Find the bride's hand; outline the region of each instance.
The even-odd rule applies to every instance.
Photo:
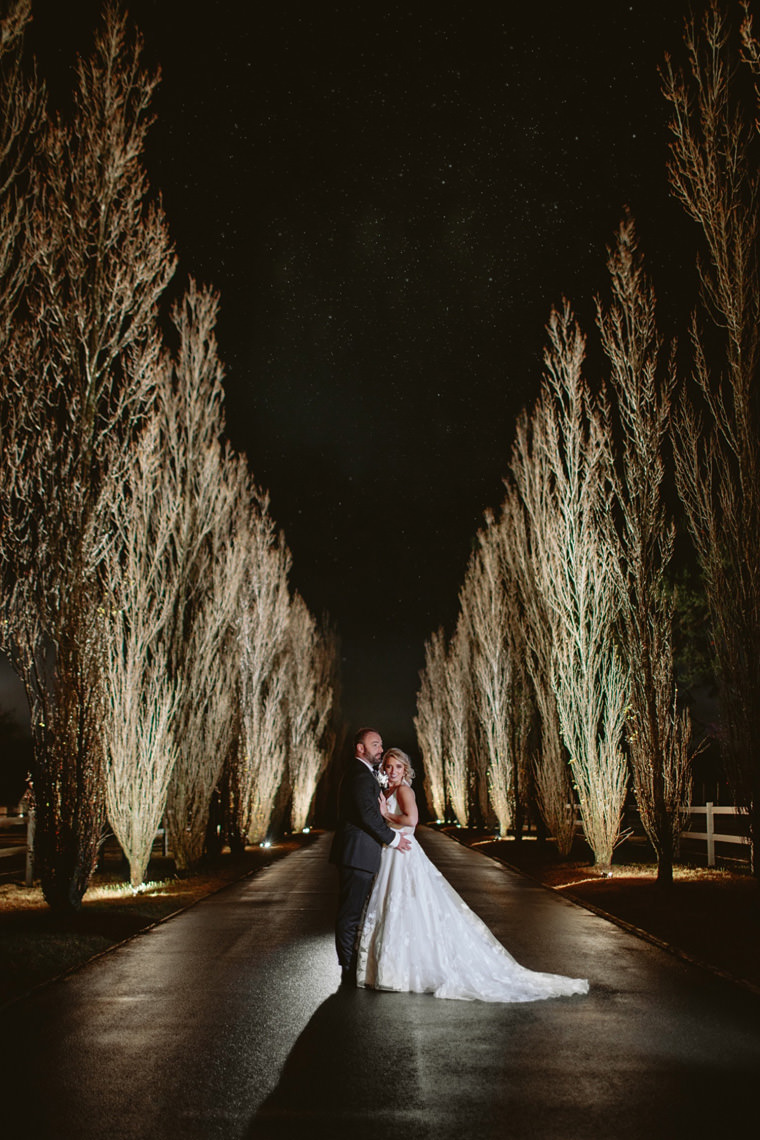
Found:
[[[380,811],[382,816],[387,819],[389,813],[388,810],[387,801],[384,795],[381,793],[378,800]]]

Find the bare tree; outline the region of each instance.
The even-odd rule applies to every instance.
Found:
[[[223,418],[222,372],[214,334],[218,298],[210,291],[200,291],[192,281],[182,303],[173,310],[179,345],[162,404],[165,417],[162,427],[164,463],[173,486],[173,500],[170,577],[173,584],[174,606],[168,635],[170,674],[179,696],[173,722],[176,756],[167,799],[166,819],[171,848],[178,868],[183,871],[198,861],[203,853],[210,804],[235,730],[240,658],[235,649],[235,623],[240,612],[249,557],[249,515],[256,496],[244,462],[222,444]]]
[[[612,382],[617,395],[622,435],[622,471],[614,481],[621,518],[620,545],[622,650],[626,658],[631,686],[627,738],[639,813],[658,858],[658,884],[672,884],[674,854],[687,816],[690,799],[689,711],[679,711],[672,642],[674,600],[667,587],[667,572],[673,557],[674,524],[667,518],[662,486],[664,477],[663,449],[670,427],[672,395],[676,378],[672,361],[661,366],[654,291],[643,269],[632,217],[626,216],[618,231],[616,244],[608,256],[613,298],[608,312],[598,303],[598,322],[603,346],[610,363]]]
[[[540,518],[544,509],[542,499],[544,491],[543,464],[537,451],[531,446],[530,421],[524,413],[518,423],[512,459],[514,482],[507,482],[500,524],[502,555],[508,568],[508,576],[517,586],[520,608],[516,623],[525,638],[525,663],[532,685],[539,718],[540,746],[533,759],[532,769],[536,800],[541,816],[561,855],[569,855],[576,827],[572,785],[560,731],[556,697],[552,684],[553,630],[548,603],[538,584],[534,564],[536,542],[528,523],[530,517]]]
[[[467,628],[460,614],[455,633],[450,643],[446,659],[444,678],[446,702],[446,734],[444,762],[447,796],[459,824],[464,827],[469,821],[469,744],[471,688],[469,680],[469,644]]]
[[[760,534],[760,424],[758,420],[757,376],[760,353],[760,285],[758,279],[758,176],[755,131],[747,115],[736,76],[738,49],[727,17],[715,1],[706,10],[700,24],[688,19],[684,28],[687,71],[683,75],[668,59],[663,70],[663,91],[671,106],[671,151],[669,175],[673,193],[701,231],[702,251],[698,264],[703,312],[713,326],[705,336],[695,315],[692,325],[694,401],[683,399],[674,434],[677,482],[705,580],[721,705],[721,750],[737,803],[748,811],[754,851],[760,841],[760,763],[756,752],[760,729],[760,556],[756,535]],[[749,18],[744,25],[745,54],[756,68],[759,54]]]
[[[286,771],[287,761],[287,717],[285,705],[286,687],[283,670],[284,662],[281,656],[275,663],[259,693],[252,699],[246,700],[244,686],[244,733],[243,742],[246,770],[251,774],[249,794],[242,799],[247,821],[245,833],[250,844],[262,843],[267,836],[272,818],[277,794]],[[243,634],[243,659],[244,669],[249,647]]]
[[[157,80],[141,71],[139,38],[128,44],[124,20],[109,7],[89,60],[79,60],[71,126],[49,122],[40,148],[33,211],[26,211],[27,248],[34,251],[33,267],[3,361],[3,402],[15,412],[3,422],[4,469],[14,470],[14,479],[3,483],[3,571],[4,645],[27,690],[34,745],[34,784],[37,807],[36,862],[47,901],[58,909],[78,908],[94,865],[105,812],[98,635],[102,588],[91,540],[94,513],[104,479],[120,478],[135,427],[150,404],[159,349],[155,307],[175,268],[160,207],[147,204],[147,183],[142,161],[149,106]]]
[[[172,720],[177,706],[178,686],[172,678],[168,636],[175,600],[171,568],[172,521],[175,508],[172,483],[163,461],[163,439],[159,417],[153,416],[135,443],[125,481],[106,483],[98,529],[105,546],[103,565],[109,590],[103,606],[102,641],[104,704],[103,732],[106,758],[106,799],[108,819],[130,864],[130,882],[135,891],[144,881],[153,843],[164,813],[170,776],[177,756]]]
[[[332,810],[330,806],[334,782],[333,775],[339,758],[343,753],[347,729],[342,708],[341,643],[337,629],[328,615],[324,615],[321,624],[321,631],[327,684],[331,695],[330,712],[323,735],[322,749],[326,759],[325,767],[320,778],[313,810],[318,818]]]
[[[511,663],[508,703],[510,714],[508,725],[510,753],[513,759],[514,809],[512,826],[515,838],[520,841],[527,815],[534,800],[535,783],[532,774],[533,759],[531,755],[532,737],[536,711],[533,687],[527,669],[527,641],[518,583],[515,578],[508,575],[508,567],[503,558],[503,539],[499,528],[499,553],[505,582],[508,650]]]
[[[552,679],[560,725],[581,807],[584,833],[600,868],[609,868],[618,838],[627,783],[627,764],[621,748],[628,694],[628,678],[613,641],[619,609],[619,593],[607,523],[611,507],[609,428],[582,378],[585,341],[566,303],[561,312],[553,311],[548,325],[549,345],[545,353],[546,380],[531,422],[531,445],[537,455],[540,484],[537,495],[524,496],[529,516],[535,580],[546,602],[552,628]],[[517,463],[515,473],[518,478],[522,467]]]
[[[245,758],[246,752],[244,742],[242,708],[240,693],[242,686],[242,669],[236,705],[236,716],[229,747],[218,786],[221,806],[220,837],[222,845],[227,844],[233,854],[239,855],[244,852],[247,840],[243,827],[243,816],[241,779],[245,766]]]
[[[0,354],[5,354],[9,340],[11,324],[17,311],[32,269],[33,253],[24,239],[28,236],[27,212],[33,199],[34,186],[31,174],[33,150],[44,115],[44,92],[33,68],[29,77],[25,73],[23,55],[24,34],[31,16],[31,0],[12,0],[4,6],[4,13],[0,19]]]
[[[252,519],[247,577],[238,619],[241,684],[242,735],[236,776],[239,813],[238,829],[252,844],[266,839],[277,794],[286,771],[288,736],[285,676],[285,651],[290,608],[288,581],[291,559],[281,535],[277,535],[267,515],[261,512]]]
[[[301,831],[307,823],[319,780],[327,762],[324,739],[332,704],[330,646],[301,596],[296,593],[291,602],[288,627],[286,676],[287,682],[287,706],[289,734],[288,771],[292,798],[291,827],[293,831]]]
[[[432,634],[425,644],[425,665],[420,674],[420,686],[417,696],[417,710],[414,721],[419,747],[422,755],[426,798],[439,822],[445,820],[446,796],[444,761],[445,749],[447,704],[445,688],[446,654],[445,636],[442,628]]]
[[[7,605],[15,573],[9,553],[14,540],[11,534],[24,498],[24,467],[8,460],[18,457],[19,443],[29,435],[32,408],[37,401],[29,400],[19,404],[10,376],[11,331],[20,311],[27,286],[34,269],[34,252],[29,242],[29,214],[33,206],[35,191],[33,156],[45,110],[45,94],[34,69],[28,79],[24,67],[24,35],[31,16],[31,0],[12,0],[4,5],[0,17],[0,453],[4,457],[0,472],[0,644],[8,653],[12,636]]]
[[[509,649],[509,625],[511,619],[500,551],[499,535],[492,516],[486,515],[484,527],[478,532],[478,545],[471,559],[459,597],[461,612],[468,628],[470,648],[470,671],[474,708],[485,750],[488,797],[502,834],[506,835],[513,822],[515,806],[515,758],[512,752],[512,704],[513,664]]]

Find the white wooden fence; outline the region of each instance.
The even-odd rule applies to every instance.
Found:
[[[681,837],[705,842],[707,851],[707,866],[712,867],[716,866],[716,844],[732,844],[751,849],[751,840],[748,835],[733,834],[716,831],[716,816],[730,816],[747,818],[746,813],[734,806],[720,806],[708,801],[705,805],[690,806],[688,814],[692,816],[705,816],[705,830],[686,830],[681,833]],[[581,806],[574,805],[576,834],[583,834]],[[643,833],[643,829],[636,811],[634,827],[629,830],[638,837]],[[751,850],[746,852],[747,859],[752,862]],[[737,858],[742,857],[737,851]]]
[[[3,845],[0,849],[0,858],[15,856],[19,854],[25,854],[26,858],[25,875],[25,885],[32,885],[33,879],[33,858],[35,819],[34,809],[26,811],[26,815],[3,816],[0,820],[0,828],[4,830],[16,827],[26,822],[26,842],[24,846],[7,846]]]
[[[690,830],[682,832],[682,838],[687,838],[706,841],[707,849],[707,865],[711,867],[716,865],[715,847],[716,843],[721,843],[750,846],[751,841],[748,836],[715,832],[715,816],[738,816],[744,814],[737,808],[733,806],[717,806],[710,801],[703,806],[690,806],[690,815],[705,815],[705,831],[694,831]]]
[[[36,821],[34,808],[26,809],[25,815],[13,816],[5,816],[0,819],[0,829],[6,829],[26,823],[26,842],[24,846],[0,846],[0,859],[25,854],[25,885],[29,886],[33,885],[34,877],[34,842]],[[165,827],[160,827],[156,834],[154,843],[161,842],[163,856],[168,856],[168,835]]]

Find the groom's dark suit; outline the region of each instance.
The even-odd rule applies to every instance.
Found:
[[[398,836],[382,817],[378,803],[380,791],[378,783],[370,768],[358,758],[354,758],[344,774],[339,791],[338,822],[329,860],[339,866],[339,903],[336,924],[336,945],[339,961],[344,973],[355,969],[355,943],[363,909],[375,876],[380,866],[382,845],[392,843]]]

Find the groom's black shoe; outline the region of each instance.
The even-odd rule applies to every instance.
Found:
[[[341,976],[340,987],[344,989],[351,989],[356,988],[356,981],[354,969],[344,967],[341,971]]]

